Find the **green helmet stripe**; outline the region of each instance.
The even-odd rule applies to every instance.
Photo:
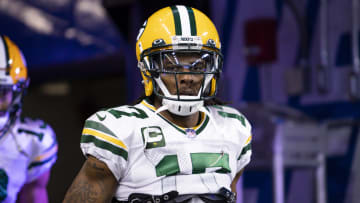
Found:
[[[175,29],[176,35],[182,35],[181,21],[180,18],[179,12],[176,6],[171,6],[172,11],[174,18]]]
[[[192,36],[196,36],[197,34],[196,24],[195,19],[194,13],[192,8],[190,7],[186,7],[188,12],[190,24],[191,34]]]

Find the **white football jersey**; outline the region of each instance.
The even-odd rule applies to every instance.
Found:
[[[251,126],[247,119],[235,109],[227,106],[207,106],[208,113],[201,113],[201,121],[199,125],[193,128],[183,128],[174,124],[159,114],[155,114],[155,107],[145,100],[140,103],[134,106],[122,106],[97,112],[86,120],[81,139],[81,149],[85,155],[91,155],[104,162],[112,172],[119,184],[115,197],[119,200],[127,200],[129,195],[133,193],[145,193],[153,195],[160,195],[175,190],[182,194],[216,193],[222,187],[229,189],[234,176],[249,163],[251,154]]]
[[[17,119],[7,133],[0,137],[0,203],[12,203],[16,202],[17,195],[24,184],[29,183],[33,181],[47,171],[49,171],[52,166],[55,162],[57,157],[57,141],[54,132],[50,126],[42,121],[25,118],[26,119]]]

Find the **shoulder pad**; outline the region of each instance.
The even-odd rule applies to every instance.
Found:
[[[228,106],[220,105],[213,105],[215,106],[210,106],[206,108],[213,114],[215,114],[215,116],[219,116],[224,118],[227,119],[234,119],[239,121],[243,127],[244,127],[249,131],[251,131],[251,125],[245,116],[236,109],[232,107]]]

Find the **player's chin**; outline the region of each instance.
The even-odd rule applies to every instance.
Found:
[[[198,94],[194,93],[181,93],[178,95],[183,96],[195,96]]]
[[[198,91],[193,89],[183,89],[185,90],[180,90],[179,93],[179,95],[184,96],[196,96],[198,95]]]

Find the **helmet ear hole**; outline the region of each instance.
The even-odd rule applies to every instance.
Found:
[[[207,43],[205,44],[208,45],[210,47],[216,48],[216,42],[212,39],[208,39]]]
[[[152,46],[153,47],[161,47],[166,45],[165,41],[162,39],[157,39],[153,41]]]

